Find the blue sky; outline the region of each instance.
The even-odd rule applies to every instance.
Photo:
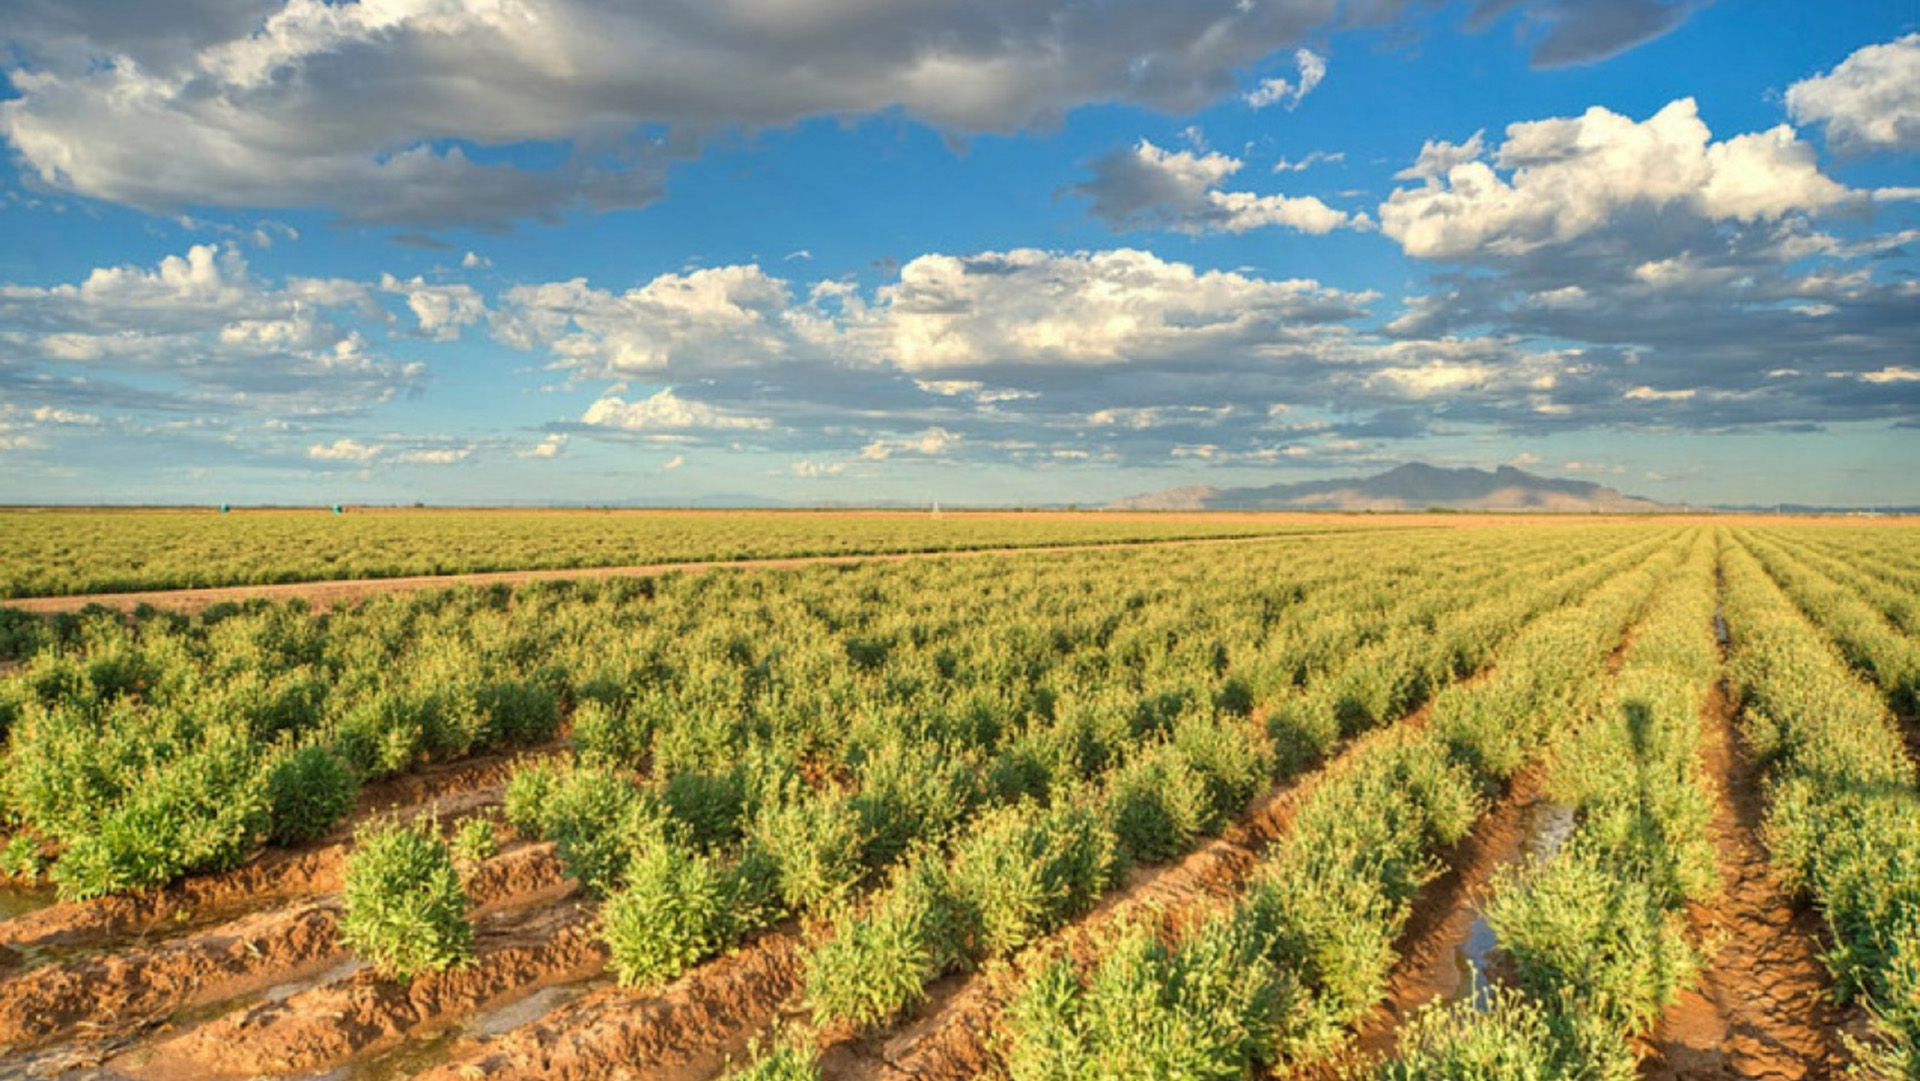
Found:
[[[1920,6],[1645,0],[1205,0],[785,0],[617,4],[604,0],[102,0],[18,0],[6,20],[0,139],[0,499],[9,502],[594,502],[740,495],[796,501],[1092,502],[1181,484],[1261,484],[1367,473],[1410,459],[1584,477],[1657,499],[1701,502],[1920,503]]]

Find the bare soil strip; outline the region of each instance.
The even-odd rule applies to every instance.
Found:
[[[305,600],[315,611],[325,611],[376,595],[457,586],[514,585],[539,581],[660,576],[672,573],[699,574],[722,569],[782,569],[930,559],[1008,556],[1193,545],[1241,544],[1384,532],[1385,526],[1304,533],[1279,532],[1246,536],[1189,538],[1174,540],[1108,541],[1079,544],[731,560],[674,562],[616,567],[587,567],[270,584],[156,591],[86,594],[0,600],[0,605],[41,614],[76,612],[93,605],[129,612],[143,605],[191,614],[216,604],[262,599],[272,601]],[[1401,525],[1395,529],[1436,528],[1436,525]]]
[[[558,744],[535,749],[498,753],[427,768],[367,786],[360,796],[356,812],[322,839],[304,846],[271,849],[236,870],[194,876],[155,890],[51,905],[0,923],[0,945],[32,950],[105,947],[124,942],[168,937],[209,927],[286,899],[337,891],[354,826],[383,813],[434,814],[450,821],[486,811],[501,803],[507,778],[522,765],[557,753]]]
[[[705,964],[665,987],[652,991],[609,988],[584,996],[539,1020],[495,1036],[463,1041],[450,1061],[420,1075],[419,1081],[464,1081],[483,1076],[492,1081],[597,1081],[607,1077],[684,1079],[712,1075],[745,1046],[745,1036],[770,1022],[779,1004],[798,990],[801,976],[799,935],[790,927],[763,937],[750,947]]]
[[[364,968],[340,980],[224,1016],[150,1048],[129,1055],[118,1065],[136,1077],[162,1079],[230,1078],[309,1071],[329,1067],[408,1036],[554,984],[591,975],[603,968],[607,953],[591,929],[592,907],[580,899],[557,907],[511,913],[478,926],[477,959],[471,964],[401,982]]]
[[[1694,931],[1710,945],[1720,946],[1698,986],[1664,1014],[1651,1038],[1641,1076],[1660,1081],[1718,1081],[1736,1079],[1792,1080],[1843,1077],[1849,1060],[1842,1033],[1865,1034],[1864,1012],[1834,1005],[1831,977],[1819,958],[1823,940],[1819,919],[1779,884],[1760,836],[1765,811],[1756,768],[1734,739],[1732,702],[1717,688],[1704,719],[1703,759],[1718,788],[1718,808],[1711,828],[1718,850],[1724,890],[1714,906],[1689,913]]]
[[[83,1027],[89,1040],[107,1039],[141,1029],[193,1006],[236,998],[340,963],[347,958],[336,932],[341,903],[335,895],[252,916],[156,947],[39,966],[0,984],[0,1047],[21,1050]],[[570,888],[552,844],[525,846],[492,859],[469,878],[468,889],[480,915],[552,899]]]

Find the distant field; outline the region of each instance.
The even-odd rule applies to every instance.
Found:
[[[1350,516],[1247,514],[963,513],[518,510],[426,511],[265,511],[121,510],[0,510],[0,598],[9,598],[521,570],[609,567],[678,562],[1112,543],[1317,532],[1413,525],[1415,520]]]
[[[1684,1063],[1674,1032],[1750,1032],[1734,1076],[1896,1078],[1920,1050],[1910,959],[1920,955],[1920,530],[1721,519],[1542,522],[1453,516],[1378,520],[1468,528],[1334,529],[1313,537],[913,559],[395,591],[326,612],[270,601],[41,616],[0,608],[0,1076],[119,1080],[285,1076],[550,1078],[1068,1081],[1090,1077],[1683,1078],[1643,1068],[1644,1049]],[[1006,529],[1225,525],[1219,518],[614,515],[606,521],[848,529],[844,544],[887,537],[883,526]],[[1473,1073],[1488,1047],[1525,1069]],[[390,515],[427,536],[439,515]]]

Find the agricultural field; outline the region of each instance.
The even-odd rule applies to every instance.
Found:
[[[0,533],[9,541],[0,556],[0,599],[398,577],[656,565],[670,563],[1103,544],[1199,538],[1222,538],[1419,526],[1419,518],[1216,513],[1202,514],[918,512],[486,510],[406,511],[353,509],[343,514],[312,510],[0,510]]]
[[[905,551],[957,523],[945,548],[1067,545],[1069,550],[398,590],[320,610],[294,600],[7,615],[1,625],[0,1075],[146,1081],[293,1078],[841,1079],[1698,1078],[1920,1077],[1920,803],[1913,760],[1920,689],[1920,532],[1909,526],[1700,519],[1504,521],[1476,519],[889,518],[693,515],[620,535],[621,563],[692,554]],[[211,573],[328,576],[290,549],[264,557],[233,542]],[[588,520],[559,515],[548,555],[587,558]],[[86,581],[113,558],[74,542],[63,580]],[[1133,543],[1205,536],[1246,536],[1230,544]]]

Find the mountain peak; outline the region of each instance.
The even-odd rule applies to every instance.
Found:
[[[1628,495],[1589,481],[1543,477],[1506,464],[1491,471],[1471,467],[1447,468],[1411,461],[1370,477],[1225,489],[1195,485],[1115,501],[1113,509],[1152,510],[1268,510],[1413,511],[1428,509],[1578,513],[1632,513],[1665,509],[1662,504]]]

